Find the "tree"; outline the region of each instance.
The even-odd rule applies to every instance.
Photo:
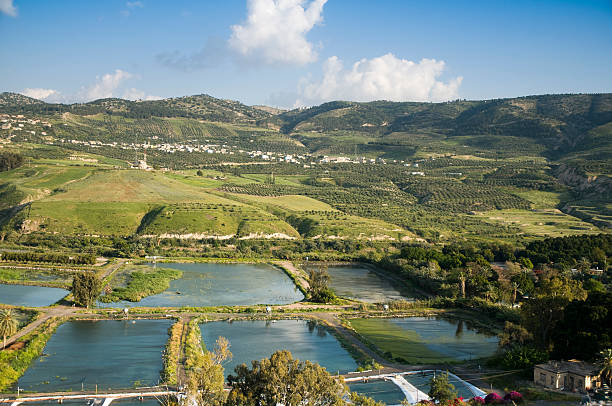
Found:
[[[466,296],[466,286],[465,281],[466,283],[466,277],[464,272],[460,272],[459,274],[460,288],[462,298],[465,298]]]
[[[580,282],[565,278],[555,277],[548,279],[543,279],[531,299],[523,303],[521,310],[522,325],[533,335],[535,343],[539,348],[548,350],[550,346],[550,333],[557,323],[562,320],[565,307],[573,300],[585,300],[587,295]]]
[[[190,361],[189,368],[187,390],[190,398],[198,405],[205,406],[219,406],[223,405],[225,400],[224,389],[224,370],[222,365],[224,361],[231,359],[232,355],[229,349],[230,347],[229,341],[224,337],[219,337],[213,350],[201,352],[201,346],[199,352],[195,351],[191,353],[192,364]],[[200,346],[199,342],[193,343],[193,337],[189,337],[192,346]]]
[[[453,385],[449,381],[449,377],[448,372],[438,374],[431,378],[430,383],[430,389],[428,395],[431,399],[437,402],[442,405],[447,404],[457,398],[458,393]]]
[[[321,267],[309,270],[309,292],[311,301],[321,303],[328,303],[334,300],[336,297],[333,291],[329,287],[330,275],[325,267]]]
[[[17,332],[18,323],[14,316],[13,312],[9,309],[0,310],[0,333],[3,337],[3,348],[7,347],[6,346],[6,339],[8,335],[9,337]]]
[[[322,367],[309,361],[301,361],[294,359],[289,351],[277,351],[270,358],[252,362],[252,368],[248,368],[245,364],[240,365],[235,368],[235,375],[228,376],[228,382],[232,388],[228,396],[226,406],[274,406],[280,404],[287,406],[306,406],[310,405],[325,406],[341,406],[345,404],[343,397],[347,392],[345,385],[333,377]]]
[[[371,398],[364,395],[361,395],[354,392],[351,392],[349,396],[350,402],[351,400],[352,405],[357,406],[385,406],[385,402],[378,402]]]
[[[599,359],[597,364],[600,368],[599,376],[605,383],[606,381],[608,385],[612,384],[612,348],[607,348],[599,353]]]
[[[513,347],[517,345],[521,346],[530,342],[533,338],[532,334],[523,327],[518,325],[506,320],[503,332],[499,336],[499,346],[503,348],[509,348]]]
[[[74,275],[72,287],[71,290],[74,298],[74,302],[81,306],[89,308],[94,304],[96,299],[101,292],[102,284],[99,278],[93,273],[85,272]]]
[[[587,360],[595,359],[599,352],[612,347],[612,293],[595,291],[591,291],[585,301],[576,300],[571,302],[565,307],[562,318],[551,331],[551,338],[554,345],[553,356],[557,359],[568,359],[575,358]]]

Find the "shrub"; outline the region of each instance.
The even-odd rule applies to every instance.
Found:
[[[516,403],[521,403],[523,402],[523,398],[522,394],[516,391],[511,391],[504,396],[504,400],[507,401],[512,401]]]
[[[489,393],[484,399],[486,404],[499,404],[503,403],[503,401],[502,397],[497,394],[493,392],[491,393]]]

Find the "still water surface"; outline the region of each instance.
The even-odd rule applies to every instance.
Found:
[[[28,391],[49,392],[61,390],[81,390],[81,383],[86,390],[94,390],[97,383],[99,389],[124,388],[157,384],[162,366],[162,353],[168,337],[167,331],[173,322],[166,320],[144,320],[124,321],[104,320],[102,321],[72,321],[62,324],[48,342],[41,356],[37,358],[19,380],[19,387]]]
[[[278,350],[289,350],[295,359],[308,360],[318,363],[334,374],[338,372],[343,373],[354,371],[357,367],[356,363],[346,350],[342,348],[336,338],[327,332],[325,328],[315,323],[302,320],[279,320],[274,322],[258,320],[259,321],[208,322],[200,325],[204,345],[210,350],[219,336],[223,336],[229,340],[231,346],[230,350],[233,354],[233,358],[224,365],[226,376],[234,372],[234,367],[245,362],[250,368],[252,360],[258,360],[268,357]]]
[[[487,335],[477,331],[468,326],[468,324],[462,320],[442,318],[424,317],[408,317],[408,318],[386,319],[406,330],[416,332],[424,345],[429,349],[445,356],[459,360],[467,360],[492,356],[496,351],[498,347],[498,337],[494,335]]]
[[[334,266],[327,269],[330,275],[330,287],[334,290],[337,295],[370,303],[379,303],[394,300],[407,299],[395,285],[392,281],[371,270],[366,267],[360,266]]]
[[[374,380],[366,383],[360,382],[348,384],[350,391],[371,397],[375,400],[384,402],[387,405],[399,405],[405,397],[401,389],[392,382],[383,380]]]
[[[182,278],[171,281],[169,289],[159,294],[144,298],[139,302],[129,302],[125,301],[107,304],[100,304],[101,307],[129,307],[133,306],[156,307],[204,306],[272,304],[287,304],[302,300],[303,296],[291,280],[283,271],[266,264],[228,264],[206,263],[163,263],[158,266],[180,270],[184,273]]]
[[[0,303],[17,306],[40,307],[51,305],[66,296],[69,292],[63,289],[37,286],[0,284]]]

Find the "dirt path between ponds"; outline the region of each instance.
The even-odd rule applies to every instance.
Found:
[[[392,366],[389,362],[376,353],[361,341],[349,330],[342,325],[336,314],[332,313],[315,313],[314,316],[322,320],[331,328],[346,339],[352,345],[358,348],[362,352],[377,362],[385,366]]]
[[[180,341],[179,354],[177,366],[177,385],[179,388],[187,385],[188,379],[186,371],[185,366],[187,359],[185,352],[185,346],[189,324],[193,316],[187,314],[182,316],[180,320],[183,324]]]
[[[309,287],[309,282],[308,284],[307,276],[304,271],[297,269],[294,264],[290,261],[273,261],[272,263],[286,269],[290,273],[292,274],[304,291],[308,291]]]
[[[20,338],[26,335],[34,330],[51,318],[56,317],[63,317],[71,315],[75,313],[75,308],[64,306],[59,306],[48,309],[43,315],[20,330],[14,335],[6,340],[6,347],[8,347],[18,340]],[[0,340],[0,348],[4,349],[3,343]]]
[[[124,258],[118,258],[116,263],[111,265],[106,269],[104,271],[101,277],[102,280],[106,279],[110,275],[117,270],[127,262],[128,260]]]

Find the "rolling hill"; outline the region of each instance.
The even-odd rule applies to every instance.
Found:
[[[1,93],[0,114],[5,119],[0,136],[6,140],[2,149],[24,155],[26,165],[0,174],[0,222],[3,228],[32,232],[84,235],[158,236],[234,236],[238,238],[328,238],[379,240],[425,239],[442,240],[462,238],[504,241],[522,236],[536,237],[598,232],[612,227],[612,94],[549,95],[482,101],[456,101],[444,103],[348,102],[336,101],[305,109],[283,111],[200,95],[152,101],[105,99],[69,105],[51,104],[13,93]],[[148,164],[165,171],[145,172],[125,169],[146,154]],[[324,157],[344,157],[339,162]]]

